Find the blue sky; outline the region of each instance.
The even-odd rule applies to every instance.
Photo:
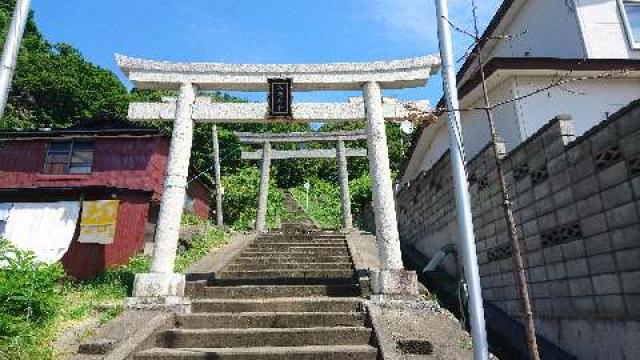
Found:
[[[176,61],[200,61],[242,63],[315,63],[386,60],[426,55],[437,52],[434,0],[89,0],[32,0],[37,23],[47,39],[53,42],[67,42],[78,48],[88,60],[113,71],[130,86],[114,63],[114,53],[153,59]],[[425,88],[384,92],[388,95],[409,99],[429,99],[435,104],[441,94],[441,80],[438,76],[433,78]],[[473,25],[469,0],[451,0],[450,11],[452,20],[466,29]],[[296,95],[296,100],[317,101],[344,101],[346,93],[305,93]],[[487,24],[499,5],[500,0],[477,0],[480,5],[482,29]],[[470,41],[456,34],[456,48],[460,54]],[[250,100],[262,100],[263,94],[246,94]]]

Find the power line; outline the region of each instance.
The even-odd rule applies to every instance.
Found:
[[[187,181],[187,185],[198,179],[203,175],[207,173],[215,167],[215,161],[214,164],[213,164],[203,171],[199,173],[195,176],[189,180]],[[220,163],[228,158],[235,153],[231,152],[226,155],[226,156],[221,159],[220,158]]]

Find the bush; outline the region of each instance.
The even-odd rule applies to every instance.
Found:
[[[226,233],[216,228],[212,225],[205,221],[204,221],[206,228],[204,235],[200,236],[194,236],[188,248],[180,246],[178,249],[175,267],[175,272],[184,272],[188,267],[202,258],[206,255],[213,249],[225,243],[227,238]]]
[[[182,225],[203,225],[207,223],[207,220],[199,218],[199,217],[192,213],[188,211],[183,211],[181,222]]]
[[[306,203],[306,191],[302,185],[291,190],[299,205],[304,209],[317,225],[323,228],[330,228],[334,229],[342,227],[341,218],[341,204],[339,184],[316,179],[310,181],[311,185],[309,196],[309,209],[305,209]],[[349,182],[353,216],[357,217],[363,207],[371,202],[371,185],[369,176],[366,174]]]
[[[20,250],[5,240],[0,240],[0,263],[2,267],[0,271],[0,303],[2,307],[2,314],[6,317],[13,317],[38,324],[44,324],[54,318],[61,304],[61,292],[58,285],[65,276],[64,271],[59,263],[50,265],[37,262],[34,253]]]
[[[256,213],[260,179],[260,174],[257,168],[246,168],[236,174],[223,177],[222,182],[224,186],[224,197],[225,221],[232,225],[235,229],[247,229],[252,227],[256,217]],[[268,224],[272,226],[278,222],[284,212],[284,196],[281,190],[275,186],[275,182],[271,181],[270,184],[268,204],[267,219]]]
[[[129,259],[126,265],[110,268],[105,271],[94,279],[84,281],[79,283],[75,283],[74,286],[82,288],[86,291],[96,293],[98,298],[119,298],[131,295],[132,291],[135,274],[148,272],[150,268],[151,258],[145,255],[139,254]]]
[[[337,229],[341,227],[341,203],[339,186],[336,184],[316,179],[310,181],[311,186],[309,193],[309,209],[306,209],[306,190],[302,186],[291,190],[301,208],[305,209],[316,225],[322,228]]]
[[[50,331],[50,325],[57,315],[62,303],[62,291],[59,285],[64,277],[64,272],[60,264],[49,265],[37,262],[34,253],[20,250],[4,239],[0,240],[0,359],[52,359],[52,352],[50,347],[42,344],[45,332]]]
[[[371,180],[369,175],[365,174],[355,179],[351,180],[349,184],[350,190],[351,200],[352,206],[352,210],[354,217],[357,217],[360,212],[364,206],[371,204],[372,199]]]

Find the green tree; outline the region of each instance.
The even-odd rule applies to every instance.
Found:
[[[129,95],[125,87],[112,72],[108,71],[86,61],[78,50],[67,44],[49,44],[38,30],[31,13],[29,17],[20,51],[6,110],[1,126],[6,128],[21,127],[27,128],[50,127],[65,127],[77,124],[86,119],[98,117],[108,117],[123,120],[126,116],[126,112]],[[0,0],[0,38],[4,43],[16,0]]]

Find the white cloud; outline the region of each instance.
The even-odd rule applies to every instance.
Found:
[[[437,45],[437,26],[434,0],[369,0],[364,8],[369,9],[368,14],[377,25],[381,27],[381,31],[391,40],[399,42],[408,42],[414,45],[421,45],[434,49]],[[471,0],[450,0],[449,5],[449,15],[453,23],[462,28],[469,31],[473,29],[471,5]],[[499,0],[477,0],[480,20],[480,28],[483,29],[496,11]],[[455,47],[462,49],[471,44],[469,40],[458,34],[454,34],[454,40],[460,45]]]
[[[370,0],[367,6],[370,10],[369,14],[385,34],[391,39],[402,42],[409,41],[417,43],[421,43],[432,42],[435,32],[435,17],[429,0]]]

